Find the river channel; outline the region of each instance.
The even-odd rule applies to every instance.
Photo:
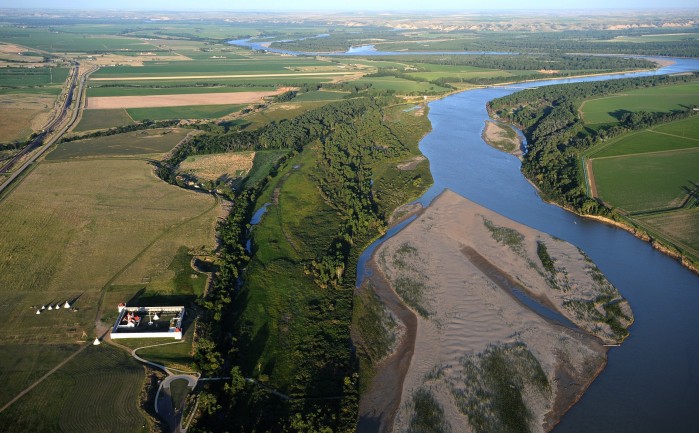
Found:
[[[631,304],[635,318],[629,337],[621,346],[608,351],[608,365],[588,389],[580,401],[564,415],[554,433],[589,433],[696,432],[699,425],[699,277],[670,258],[623,230],[582,218],[542,201],[520,172],[520,160],[486,145],[480,135],[489,116],[485,108],[488,101],[527,88],[558,84],[685,72],[699,70],[699,59],[667,59],[675,62],[656,71],[577,78],[559,79],[472,90],[454,94],[429,104],[429,116],[433,130],[420,142],[420,150],[429,159],[434,185],[417,201],[426,206],[446,187],[477,203],[516,221],[563,239],[581,248],[598,266]],[[365,279],[367,262],[376,247],[385,239],[380,239],[365,251],[359,261],[358,285]],[[403,55],[416,53],[372,51],[373,55]],[[361,50],[336,55],[360,54]],[[386,237],[392,236],[400,228],[394,228]],[[318,53],[289,53],[294,54],[322,54]]]
[[[672,59],[677,63],[654,72],[553,80],[465,91],[431,103],[428,111],[433,130],[420,142],[420,149],[430,162],[434,185],[418,201],[427,206],[445,187],[507,217],[570,242],[586,252],[632,305],[636,321],[630,329],[631,335],[621,347],[611,349],[608,354],[608,365],[577,404],[564,416],[554,433],[585,432],[695,432],[699,423],[699,277],[670,258],[625,231],[582,218],[542,201],[520,172],[520,162],[517,158],[494,149],[483,142],[481,133],[488,116],[485,106],[488,101],[525,88],[565,83],[699,70],[699,60]],[[361,283],[365,269],[359,269],[358,276]],[[366,251],[360,263],[364,263],[371,251]]]

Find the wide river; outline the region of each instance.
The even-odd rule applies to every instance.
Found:
[[[677,63],[656,72],[555,80],[473,90],[455,94],[429,104],[429,116],[433,129],[420,143],[420,150],[430,161],[434,184],[418,201],[427,206],[443,189],[448,188],[504,216],[571,242],[587,253],[632,305],[636,321],[630,330],[631,335],[622,346],[609,350],[608,365],[577,404],[564,416],[554,433],[583,432],[699,432],[699,276],[625,231],[582,218],[542,201],[520,172],[520,160],[486,145],[480,135],[489,116],[485,108],[488,101],[528,87],[645,75],[699,70],[699,60],[673,59]],[[363,280],[365,262],[375,248],[375,243],[362,255],[358,277]]]

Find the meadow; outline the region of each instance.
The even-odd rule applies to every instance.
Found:
[[[625,112],[636,112],[640,111],[655,112],[669,112],[675,110],[683,110],[691,106],[699,106],[699,83],[693,83],[682,85],[652,87],[632,90],[619,94],[586,100],[580,108],[586,125],[607,124],[617,123],[621,114]]]
[[[268,91],[270,87],[238,86],[230,86],[222,85],[218,86],[170,87],[159,87],[128,85],[123,86],[95,87],[90,87],[88,91],[88,97],[128,96],[155,95],[190,94],[211,93],[247,92],[254,91]]]

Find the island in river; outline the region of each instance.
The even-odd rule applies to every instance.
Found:
[[[446,190],[422,213],[399,233],[386,241],[375,251],[371,265],[375,271],[369,285],[407,328],[395,352],[379,365],[374,381],[363,398],[385,401],[387,407],[375,407],[361,416],[378,419],[381,431],[403,432],[429,425],[442,431],[500,432],[517,431],[545,432],[551,430],[605,366],[607,346],[621,344],[634,318],[629,305],[583,252],[571,244],[513,221]],[[392,294],[400,298],[415,318],[405,321],[405,312],[385,300]],[[398,383],[392,387],[383,386],[389,382]]]

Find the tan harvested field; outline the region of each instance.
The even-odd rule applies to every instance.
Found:
[[[203,180],[209,180],[213,181],[223,177],[228,178],[235,178],[244,176],[252,169],[255,152],[237,152],[229,153],[191,156],[181,163],[179,167],[181,171],[195,176]]]
[[[91,97],[88,100],[88,109],[144,108],[163,107],[189,106],[204,105],[214,105],[243,104],[259,102],[265,97],[272,96],[282,93],[287,89],[281,89],[273,91],[241,92],[219,93],[187,94],[165,95],[131,96]]]
[[[9,94],[5,95],[0,95],[0,119],[2,119],[0,126],[0,142],[7,142],[24,139],[33,132],[39,130],[48,122],[56,97],[47,95],[17,94]]]
[[[195,248],[214,246],[214,225],[219,211],[212,197],[168,185],[155,177],[152,167],[140,160],[102,159],[40,164],[0,206],[0,289],[4,300],[0,305],[0,315],[5,318],[0,324],[0,344],[11,342],[16,343],[73,342],[86,335],[94,338],[94,322],[98,300],[103,287],[113,281],[140,283],[144,277],[155,279],[167,274],[167,268],[180,246]],[[36,308],[78,297],[75,312],[60,309],[36,315]]]
[[[91,81],[131,81],[160,80],[181,80],[204,79],[233,78],[247,78],[292,77],[315,76],[325,76],[350,75],[346,72],[307,72],[303,73],[285,73],[253,74],[212,75],[195,75],[173,76],[151,76],[129,77],[111,77],[91,78]]]

